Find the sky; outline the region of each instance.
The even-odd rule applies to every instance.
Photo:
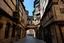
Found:
[[[25,9],[29,11],[29,15],[28,13],[29,16],[33,16],[33,13],[32,13],[34,9],[33,5],[34,7],[34,0],[24,0],[24,6],[27,8]]]

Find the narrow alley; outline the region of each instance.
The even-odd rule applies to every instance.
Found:
[[[43,41],[36,38],[32,36],[26,36],[25,38],[18,40],[20,41],[16,41],[13,43],[47,43]]]
[[[0,0],[0,43],[64,43],[64,0]]]

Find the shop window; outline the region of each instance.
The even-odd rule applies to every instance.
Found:
[[[8,38],[9,38],[9,32],[11,24],[10,23],[6,23],[5,32],[5,39]]]

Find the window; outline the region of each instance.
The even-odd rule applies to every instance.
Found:
[[[36,8],[36,12],[39,12],[40,10],[40,6],[37,6]]]
[[[5,31],[5,39],[9,37],[9,32],[11,24],[7,22],[6,24]]]
[[[61,15],[62,14],[64,14],[64,8],[60,8]]]
[[[13,17],[18,19],[20,15],[19,15],[17,11],[16,11],[14,12],[13,13]]]
[[[63,2],[64,4],[64,0],[60,0]]]

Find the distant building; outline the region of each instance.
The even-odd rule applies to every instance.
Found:
[[[41,20],[44,13],[46,9],[48,2],[48,0],[35,0],[34,3],[34,7],[33,16],[33,20],[34,18],[33,22],[35,25],[40,24],[40,20]]]
[[[35,0],[34,2],[34,6],[33,17],[33,24],[35,24],[36,25],[40,23],[40,0]]]
[[[29,25],[32,24],[33,16],[28,16],[28,23]]]

